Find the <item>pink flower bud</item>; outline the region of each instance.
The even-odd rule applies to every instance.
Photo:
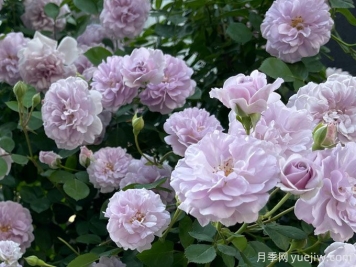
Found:
[[[80,149],[79,159],[79,163],[84,167],[88,167],[93,159],[93,152],[86,147],[87,146],[82,146]]]
[[[60,163],[60,159],[62,159],[62,157],[52,151],[40,151],[39,156],[39,158],[40,162],[41,162],[48,165],[52,168],[55,169],[59,167]]]

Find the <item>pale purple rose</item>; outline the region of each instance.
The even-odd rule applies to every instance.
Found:
[[[160,168],[156,166],[152,165],[146,165],[148,161],[143,157],[139,160],[133,159],[129,165],[127,173],[120,183],[120,188],[123,188],[131,184],[148,184],[153,183],[162,178],[166,178],[166,180],[160,187],[170,190],[170,192],[165,191],[158,189],[152,190],[156,193],[159,194],[164,204],[172,203],[173,199],[174,201],[175,194],[172,187],[170,185],[170,180],[172,169],[165,161]]]
[[[79,159],[79,163],[84,167],[87,168],[94,159],[93,152],[85,146],[81,146],[80,149]]]
[[[0,224],[1,228],[0,235],[0,240],[10,240],[18,243],[21,248],[21,252],[24,253],[34,239],[32,222],[32,218],[28,209],[24,208],[21,204],[11,201],[4,201],[0,203]]]
[[[17,55],[19,50],[26,46],[29,39],[24,37],[22,32],[17,33],[12,32],[8,33],[4,39],[0,40],[0,82],[5,82],[11,85],[13,85],[21,79],[21,77],[18,68],[18,63],[19,59]]]
[[[39,156],[39,161],[50,166],[53,170],[54,169],[58,168],[61,162],[62,157],[61,156],[57,154],[52,151],[40,151]]]
[[[179,160],[171,178],[171,185],[176,192],[180,204],[178,208],[197,218],[202,227],[211,222],[220,222],[227,227],[244,222],[248,223],[255,222],[258,218],[259,211],[265,206],[269,197],[268,191],[277,185],[279,171],[276,156],[268,151],[272,150],[266,142],[250,137],[237,137],[216,131],[207,135],[196,144],[189,146],[186,151],[183,159]]]
[[[12,157],[11,159],[11,154],[10,154],[1,148],[0,149],[0,155],[2,159],[6,162],[7,166],[7,170],[5,176],[0,176],[0,180],[1,180],[7,175],[8,175],[11,169],[11,166],[13,162]]]
[[[313,56],[319,53],[320,47],[328,42],[330,38],[332,28],[334,23],[329,12],[329,7],[325,0],[275,0],[266,14],[263,22],[261,28],[262,35],[267,41],[266,49],[270,54],[279,58],[286,62],[293,63],[299,61],[304,57],[308,57]]]
[[[84,54],[85,52],[91,48],[90,46],[82,45],[78,45],[78,52],[79,54],[77,58],[74,62],[75,68],[76,66],[76,71],[83,76],[84,76],[85,80],[89,82],[92,78],[92,75],[88,77],[87,74],[85,77],[84,74],[85,72],[90,69],[91,69],[93,73],[96,68],[89,60]]]
[[[123,57],[122,64],[121,73],[123,76],[123,80],[126,86],[133,87],[146,87],[147,83],[157,84],[162,83],[164,76],[165,58],[161,50],[142,47],[133,50],[131,54]]]
[[[319,257],[319,265],[316,267],[333,267],[337,266],[340,267],[347,267],[356,266],[356,244],[351,244],[339,242],[335,242],[330,245],[324,251],[325,255]]]
[[[183,156],[187,148],[191,145],[196,143],[202,139],[207,134],[216,131],[214,130],[222,131],[223,129],[220,123],[214,115],[210,115],[205,109],[199,109],[195,107],[193,108],[187,108],[180,112],[174,113],[167,119],[163,126],[165,131],[168,135],[164,139],[167,144],[171,145],[174,153],[178,155]]]
[[[80,78],[76,77],[68,77],[70,78],[60,80],[52,84],[43,101],[42,112],[42,117],[44,124],[44,129],[47,136],[55,141],[58,148],[70,150],[74,149],[83,144],[92,144],[97,136],[102,132],[102,124],[98,114],[102,112],[101,98],[100,94],[94,90],[89,91],[87,82]]]
[[[320,166],[312,161],[313,153],[310,158],[303,156],[299,154],[292,154],[288,159],[280,158],[280,164],[281,172],[280,181],[277,185],[282,191],[288,192],[294,195],[298,195],[304,199],[309,199],[315,196],[322,185],[323,173]]]
[[[116,192],[110,199],[105,213],[105,217],[109,218],[107,229],[111,239],[115,242],[118,247],[121,247],[125,250],[136,250],[140,252],[151,248],[151,244],[156,236],[160,237],[165,229],[167,228],[171,220],[169,212],[165,210],[165,206],[162,202],[159,195],[147,189],[127,189],[129,190]]]
[[[9,240],[5,240],[0,241],[0,261],[2,261],[9,266],[17,266],[18,262],[18,260],[22,257],[23,253],[21,251],[19,244],[13,241]]]
[[[328,67],[326,70],[326,77],[328,78],[330,76],[334,74],[345,75],[352,75],[347,71],[342,70],[344,69],[332,67]]]
[[[37,32],[36,32],[33,39],[27,43],[26,47],[20,50],[18,54],[19,58],[19,71],[23,81],[34,86],[37,91],[46,92],[52,83],[64,78],[71,76],[75,76],[76,72],[75,66],[73,63],[78,56],[78,52],[76,40],[71,37],[65,37],[57,47],[57,41],[51,39]]]
[[[13,265],[9,265],[4,262],[2,262],[1,264],[0,262],[0,267],[24,267],[18,263],[14,263]]]
[[[111,148],[113,147],[106,147],[101,149],[94,153],[93,159],[87,169],[89,176],[89,180],[94,186],[96,188],[100,189],[100,192],[105,193],[111,192],[119,188],[120,183],[127,173],[129,165],[132,159],[130,155],[126,153],[126,149],[122,149],[121,147]]]
[[[151,111],[158,112],[162,114],[168,114],[173,110],[181,107],[185,104],[186,100],[189,96],[193,95],[196,84],[191,78],[193,70],[187,66],[183,60],[169,55],[165,55],[165,62],[164,77],[162,82],[158,84],[149,83],[144,91],[139,94],[141,103],[147,106]]]
[[[103,108],[115,112],[122,106],[126,104],[131,103],[134,98],[138,95],[138,87],[130,87],[125,84],[123,80],[123,77],[120,71],[123,66],[123,58],[118,56],[112,56],[107,58],[106,62],[102,62],[94,73],[93,76],[93,82],[91,83],[92,89],[98,91],[102,96],[102,102]]]
[[[151,8],[150,1],[148,0],[104,0],[104,7],[100,15],[100,21],[106,31],[108,35],[115,37],[116,39],[133,38],[139,35],[142,31],[145,23],[148,18],[149,12]]]
[[[348,142],[356,142],[356,78],[348,75],[342,75],[334,74],[328,78],[326,82],[320,84],[310,83],[305,86],[301,87],[297,94],[293,95],[290,99],[287,105],[290,106],[294,106],[298,109],[306,109],[311,116],[313,117],[315,125],[321,123],[326,124],[336,124],[337,128],[337,138],[336,142],[340,142],[344,144]]]
[[[94,263],[89,266],[90,267],[126,267],[126,264],[122,263],[118,257],[113,256],[109,257],[105,256],[101,256],[98,263]]]
[[[53,3],[60,6],[63,0],[24,0],[25,13],[21,17],[24,24],[27,28],[38,31],[50,31],[50,32],[63,30],[66,24],[66,20],[64,16],[71,12],[67,4],[60,7],[60,9],[59,14],[56,20],[47,16],[44,11],[44,7],[49,3]]]
[[[233,110],[240,116],[243,116],[256,113],[260,113],[267,109],[267,103],[279,100],[278,94],[272,92],[279,88],[283,82],[283,79],[279,78],[272,84],[267,84],[267,79],[265,74],[256,70],[251,73],[250,77],[242,74],[228,78],[224,83],[223,88],[213,88],[210,92],[210,98],[216,98],[222,102],[224,106]]]
[[[103,39],[107,37],[106,31],[105,30],[102,25],[98,24],[89,24],[83,33],[77,37],[77,40],[78,44],[83,45],[89,46],[91,47],[101,43]]]
[[[311,116],[304,110],[297,110],[294,108],[288,108],[280,101],[268,105],[267,110],[262,113],[260,119],[256,125],[255,129],[250,135],[256,138],[267,141],[273,144],[274,149],[281,157],[287,157],[295,153],[302,154],[307,154],[311,152],[312,144],[313,143],[312,132],[315,125]],[[246,135],[245,131],[240,122],[236,120],[236,115],[232,110],[229,115],[229,134],[239,136]]]
[[[101,144],[105,137],[107,125],[108,127],[110,123],[113,115],[113,113],[109,111],[105,110],[103,110],[98,116],[102,122],[103,128],[100,134],[97,136],[96,137],[93,144],[96,145],[97,145]]]
[[[356,143],[348,143],[343,148],[340,144],[335,148],[324,151],[320,162],[324,176],[323,181],[323,185],[316,196],[310,200],[298,199],[295,206],[295,213],[297,218],[315,226],[315,235],[323,234],[329,232],[332,239],[336,241],[346,241],[352,237],[356,231],[356,220],[355,211],[356,199],[355,195],[356,173],[356,153]]]

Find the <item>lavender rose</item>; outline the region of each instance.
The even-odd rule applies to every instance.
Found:
[[[320,257],[319,259],[319,263],[318,267],[334,267],[336,266],[341,267],[345,267],[356,266],[356,244],[351,244],[339,242],[335,242],[330,245],[324,251],[325,255]]]
[[[22,257],[23,253],[21,251],[19,244],[10,240],[8,240],[2,241],[4,240],[0,241],[0,261],[4,261],[5,264],[10,267],[14,267],[18,265],[18,260]]]
[[[122,263],[120,259],[118,257],[112,256],[111,257],[105,256],[101,256],[98,263],[94,263],[88,266],[91,267],[126,267],[126,264]]]
[[[61,162],[59,161],[63,158],[61,156],[57,154],[52,151],[40,151],[39,156],[39,158],[40,162],[41,162],[48,165],[53,169],[54,169],[58,168]]]

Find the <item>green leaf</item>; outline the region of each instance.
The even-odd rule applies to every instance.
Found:
[[[57,153],[63,158],[66,158],[74,154],[78,151],[79,151],[79,146],[78,148],[71,150],[61,150]]]
[[[208,236],[213,237],[216,233],[216,228],[211,224],[205,225],[207,226],[202,227],[197,220],[193,223],[192,231],[191,232],[202,234],[204,234]]]
[[[88,186],[84,183],[79,180],[75,179],[71,179],[73,180],[66,181],[63,186],[63,188],[66,194],[74,199],[78,201],[78,200],[83,199],[89,195],[90,191]]]
[[[81,10],[87,13],[92,14],[98,14],[98,8],[95,1],[93,0],[74,0],[73,2],[76,7]]]
[[[27,164],[29,159],[26,157],[22,155],[16,154],[11,154],[11,157],[13,161],[14,162],[21,165],[25,165]]]
[[[298,63],[291,64],[290,63],[289,68],[294,77],[298,78],[304,81],[307,79],[308,75],[309,74],[307,69],[305,65],[301,62],[296,62]]]
[[[50,208],[51,203],[50,202],[48,198],[44,197],[40,198],[37,198],[32,200],[30,204],[32,210],[33,210],[38,213],[40,213]]]
[[[353,0],[329,0],[331,8],[353,8],[355,7],[353,3]]]
[[[197,263],[199,264],[203,264],[211,262],[215,259],[216,255],[216,253],[215,249],[212,245],[198,244],[193,244],[188,247],[185,251],[185,255],[187,258],[189,262]]]
[[[288,249],[290,240],[289,238],[281,234],[277,231],[273,229],[266,227],[264,227],[264,232],[269,236],[276,246],[285,251]]]
[[[8,167],[6,162],[3,157],[0,157],[0,177],[1,177],[5,176],[8,170]]]
[[[289,82],[294,81],[293,75],[292,73],[288,67],[288,65],[279,59],[272,57],[265,59],[262,63],[259,69],[259,70],[263,72],[267,75],[275,79],[279,78],[283,78],[285,82]]]
[[[8,106],[6,107],[8,107],[12,110],[16,112],[18,112],[18,102],[16,101],[9,101],[4,103]]]
[[[92,47],[91,49],[87,50],[84,54],[89,60],[92,63],[96,66],[98,66],[104,60],[106,60],[106,58],[112,56],[112,53],[106,49],[102,47]]]
[[[195,89],[195,93],[191,96],[186,99],[193,100],[200,100],[202,95],[202,90],[200,88],[196,87]]]
[[[318,55],[317,56],[309,57],[302,58],[302,61],[305,65],[309,72],[319,72],[323,70],[324,69],[324,65],[321,63],[320,58]]]
[[[173,246],[173,242],[166,240],[163,244],[161,241],[157,241],[153,244],[151,249],[144,251],[137,255],[137,258],[148,267],[154,267],[171,266],[173,262],[173,253],[174,249]]]
[[[54,183],[65,183],[71,181],[75,179],[75,176],[73,174],[66,171],[60,170],[56,170],[58,171],[55,171],[49,176],[49,180]]]
[[[208,235],[207,235],[203,233],[189,232],[189,235],[198,240],[203,241],[212,242],[214,241],[213,238]]]
[[[4,136],[6,137],[1,137],[0,140],[0,147],[4,149],[5,151],[10,153],[14,148],[15,147],[15,143],[10,137]]]
[[[231,23],[228,27],[226,31],[226,32],[232,39],[238,43],[244,44],[252,39],[252,35],[253,36],[251,31],[245,24],[241,23]]]
[[[343,8],[341,8],[336,10],[337,12],[342,14],[348,21],[351,25],[356,26],[356,20],[355,16],[351,13],[349,9]]]
[[[237,236],[233,238],[231,242],[232,242],[232,243],[239,251],[243,251],[246,247],[247,245],[247,241],[246,237],[241,235],[242,236]]]
[[[192,228],[192,220],[187,216],[186,216],[181,220],[179,222],[179,238],[184,248],[188,247],[190,245],[194,242],[194,238],[189,234],[189,232]]]
[[[221,256],[226,267],[235,267],[235,257],[224,254],[221,254]]]
[[[49,3],[44,6],[44,11],[47,16],[51,18],[56,19],[58,17],[60,10],[59,6],[54,3]]]
[[[32,99],[35,94],[37,94],[37,92],[35,88],[31,86],[29,86],[28,89],[25,94],[22,101],[23,105],[27,108],[31,107],[32,105]]]
[[[269,224],[265,225],[264,229],[271,229],[278,232],[283,235],[290,238],[297,239],[305,239],[307,238],[307,234],[303,231],[298,228],[290,226],[281,225],[277,224]]]
[[[233,247],[225,245],[219,244],[218,243],[217,248],[221,253],[231,256],[235,257],[237,253],[237,250]]]
[[[97,235],[91,234],[85,234],[87,235],[82,235],[76,238],[76,240],[78,243],[91,244],[99,244],[101,242],[101,238]]]
[[[97,254],[91,253],[87,253],[82,255],[81,255],[77,257],[68,264],[67,267],[88,267],[90,264],[99,259],[99,257]]]
[[[155,6],[158,11],[160,9],[162,4],[162,0],[156,0],[155,5]]]
[[[78,159],[79,158],[75,155],[72,155],[70,156],[66,159],[65,166],[66,167],[70,169],[75,169],[77,165]]]
[[[77,179],[85,183],[89,183],[89,176],[87,172],[88,171],[81,171],[79,172],[78,172],[74,175],[78,178]]]

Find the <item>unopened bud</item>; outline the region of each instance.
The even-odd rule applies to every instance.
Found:
[[[24,82],[20,81],[19,81],[14,85],[13,90],[13,91],[18,101],[21,101],[25,94],[27,90],[27,86]]]
[[[144,127],[144,121],[142,117],[141,115],[141,117],[137,117],[137,113],[136,113],[133,118],[132,121],[133,131],[134,135],[138,135],[140,132]]]
[[[337,124],[335,123],[330,123],[326,125],[321,123],[317,125],[313,132],[313,136],[314,142],[312,149],[315,150],[321,150],[326,148],[330,148],[336,145],[337,131]]]
[[[87,168],[90,164],[93,159],[94,159],[93,152],[86,147],[87,146],[82,146],[80,149],[79,160],[79,162],[83,167]]]
[[[37,257],[33,255],[34,256],[31,256],[24,258],[29,265],[32,266],[49,267],[55,267],[55,266],[48,264],[42,260]]]
[[[32,107],[35,107],[41,103],[41,98],[40,93],[35,94],[32,98]]]

